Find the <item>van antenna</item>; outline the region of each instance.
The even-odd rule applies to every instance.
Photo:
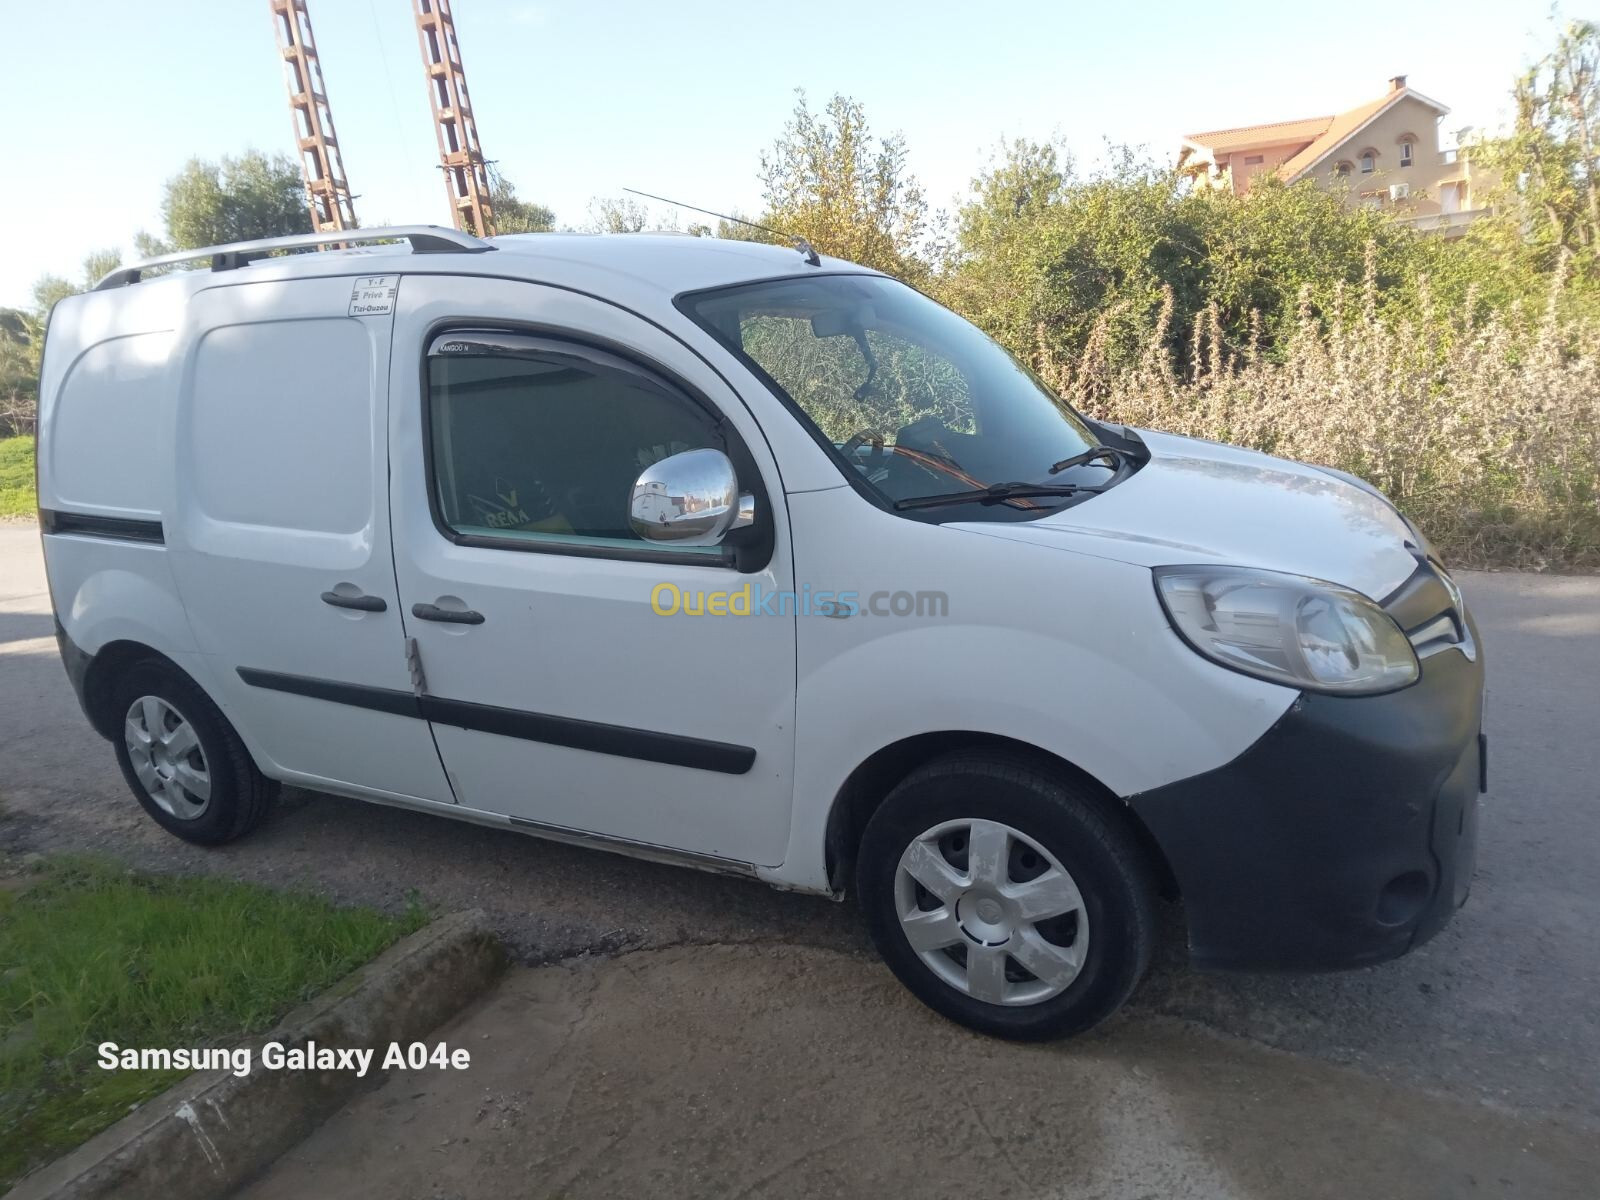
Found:
[[[739,217],[713,211],[624,186],[623,191],[670,205],[770,233],[787,240],[799,251],[808,265],[815,267],[820,266],[819,254],[804,237],[792,234]]]

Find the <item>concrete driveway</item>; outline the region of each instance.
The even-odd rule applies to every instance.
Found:
[[[673,948],[518,971],[480,1005],[435,1035],[474,1056],[467,1072],[394,1072],[381,1087],[356,1099],[242,1191],[238,1200],[436,1200],[471,1197],[914,1197],[918,1200],[1057,1197],[1168,1200],[1325,1200],[1592,1197],[1599,1155],[1586,1133],[1461,1098],[1382,1081],[1305,1056],[1284,1054],[1146,1012],[1112,1022],[1083,1040],[1023,1047],[967,1034],[921,1008],[887,975],[840,951],[765,945]]]
[[[1146,1071],[1170,1052],[1202,1063],[1209,1030],[1254,1064],[1279,1059],[1261,1048],[1292,1052],[1293,1071],[1334,1071],[1352,1087],[1401,1089],[1384,1095],[1435,1096],[1562,1138],[1569,1130],[1600,1131],[1600,779],[1600,578],[1467,573],[1461,580],[1484,633],[1490,676],[1491,793],[1485,805],[1478,874],[1471,901],[1444,933],[1406,960],[1343,975],[1294,977],[1203,975],[1185,968],[1175,940],[1095,1054]],[[161,870],[213,872],[397,908],[413,888],[438,908],[476,905],[491,911],[525,964],[547,963],[580,954],[745,944],[815,966],[789,973],[816,984],[847,976],[869,982],[872,1041],[887,1062],[863,1077],[844,1061],[832,1062],[825,1080],[857,1104],[870,1104],[885,1069],[917,1074],[930,1027],[869,954],[852,907],[332,797],[296,793],[254,837],[219,851],[202,851],[167,837],[128,798],[109,749],[82,721],[56,657],[35,529],[13,525],[0,531],[0,850],[95,850]],[[1005,1125],[1032,1088],[1049,1084],[1039,1065],[1018,1067],[1033,1085],[1007,1084],[999,1062],[1057,1063],[1071,1080],[1075,1053],[1069,1046],[1024,1061],[996,1048],[971,1058],[984,1119]],[[785,994],[751,984],[749,1002],[783,1007]],[[608,969],[635,971],[655,956],[629,954]],[[796,1106],[835,1102],[796,1092]],[[1457,1124],[1464,1154],[1473,1122]],[[1454,1187],[1419,1194],[1460,1195]],[[1105,1083],[1091,1072],[1080,1086]],[[1351,1154],[1366,1150],[1352,1133]]]

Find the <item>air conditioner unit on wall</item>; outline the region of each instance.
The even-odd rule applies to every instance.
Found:
[[[1409,198],[1409,184],[1405,183],[1398,183],[1390,186],[1388,192],[1390,201],[1399,201]]]

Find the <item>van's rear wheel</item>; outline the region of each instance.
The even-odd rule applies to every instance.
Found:
[[[217,845],[242,836],[262,820],[276,794],[278,786],[261,775],[239,737],[210,699],[185,675],[163,662],[148,659],[125,670],[113,685],[110,703],[122,722],[114,740],[118,762],[133,793],[147,813],[172,834],[197,844]]]
[[[1083,787],[1011,758],[976,754],[948,758],[921,768],[901,783],[874,813],[863,836],[857,863],[858,892],[876,946],[898,978],[933,1010],[982,1032],[1027,1041],[1084,1032],[1122,1006],[1149,964],[1155,936],[1151,882],[1136,843],[1102,813],[1101,800]]]

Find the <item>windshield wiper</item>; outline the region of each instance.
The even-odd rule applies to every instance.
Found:
[[[1105,445],[1095,445],[1080,453],[1061,460],[1050,467],[1048,473],[1053,475],[1075,466],[1081,465],[1101,459],[1109,459],[1113,468],[1119,468],[1132,459],[1127,452],[1116,447]]]
[[[903,510],[972,502],[990,504],[1017,498],[1043,496],[1070,496],[1083,493],[1099,493],[1103,488],[1064,484],[1008,482],[995,484],[984,488],[924,496],[912,497],[896,501],[893,507],[897,510]]]

